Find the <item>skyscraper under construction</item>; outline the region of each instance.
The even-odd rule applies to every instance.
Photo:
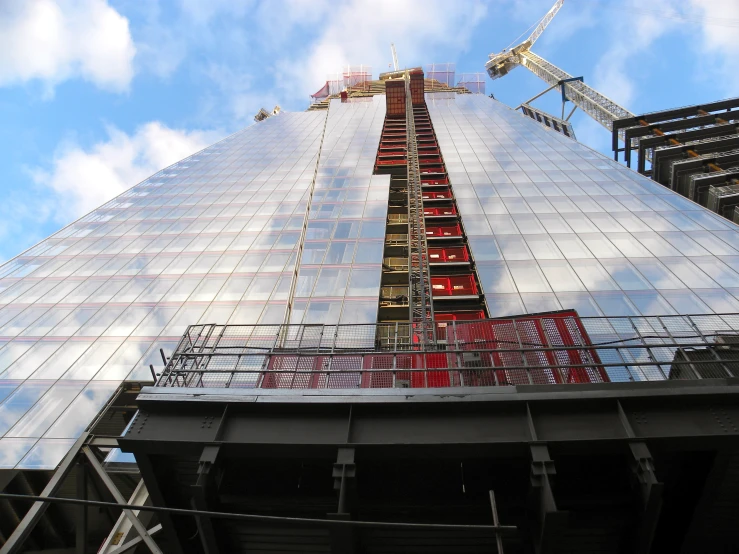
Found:
[[[470,88],[456,87],[419,68],[370,77],[368,70],[348,71],[342,90],[323,87],[310,111],[273,115],[163,170],[0,267],[0,463],[2,552],[302,552],[361,553],[730,552],[739,547],[735,524],[739,509],[739,362],[739,227],[671,190]],[[156,508],[121,512],[114,503]],[[33,505],[17,495],[39,496]]]

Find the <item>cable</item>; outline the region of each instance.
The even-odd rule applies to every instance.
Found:
[[[505,50],[511,49],[509,48],[520,40],[519,39],[529,32],[532,28],[534,28],[539,25],[544,18],[545,18],[547,14],[543,16],[533,24],[524,31],[505,48]]]
[[[61,504],[70,504],[144,511],[182,515],[237,520],[306,525],[332,525],[371,528],[414,529],[437,529],[498,532],[513,532],[517,530],[517,526],[507,525],[473,525],[451,524],[379,522],[347,520],[332,520],[324,519],[261,515],[257,514],[244,514],[164,507],[138,505],[68,498],[46,497],[5,493],[0,493],[0,498],[28,501],[36,501]]]

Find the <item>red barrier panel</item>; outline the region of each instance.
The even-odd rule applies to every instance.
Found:
[[[428,178],[422,178],[422,185],[438,185],[449,184],[449,181],[447,177],[444,177],[440,178],[434,178],[436,179]]]
[[[469,254],[466,247],[447,247],[445,248],[429,248],[428,253],[429,263],[435,263],[460,262],[469,262]]]
[[[463,321],[478,320],[486,318],[484,312],[480,310],[481,311],[463,311],[444,313],[435,313],[434,317],[437,322],[456,321]]]
[[[462,235],[461,227],[458,224],[453,226],[436,226],[426,227],[426,231],[427,237],[461,237]]]
[[[453,216],[457,215],[456,207],[452,206],[447,206],[443,207],[424,207],[423,212],[425,216]]]
[[[432,294],[435,296],[465,296],[478,294],[474,276],[470,275],[441,276],[431,277],[431,282]]]
[[[451,190],[430,191],[424,190],[422,193],[422,198],[425,200],[450,199],[452,198],[452,194]]]

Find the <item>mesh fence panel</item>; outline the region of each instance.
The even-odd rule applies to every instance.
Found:
[[[412,340],[412,324],[405,323],[354,325],[194,325],[187,329],[156,385],[174,387],[313,389],[387,388],[398,387],[425,388],[471,386],[546,385],[680,379],[713,379],[739,376],[739,314],[673,316],[581,318],[572,310],[499,319],[449,321],[436,326],[437,342],[422,348]]]

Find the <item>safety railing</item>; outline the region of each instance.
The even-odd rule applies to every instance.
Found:
[[[190,325],[155,384],[166,387],[327,388],[443,387],[594,383],[739,377],[739,314],[632,317],[578,317],[574,310],[499,319],[436,321],[434,343],[423,345],[415,344],[409,323],[358,325]]]

